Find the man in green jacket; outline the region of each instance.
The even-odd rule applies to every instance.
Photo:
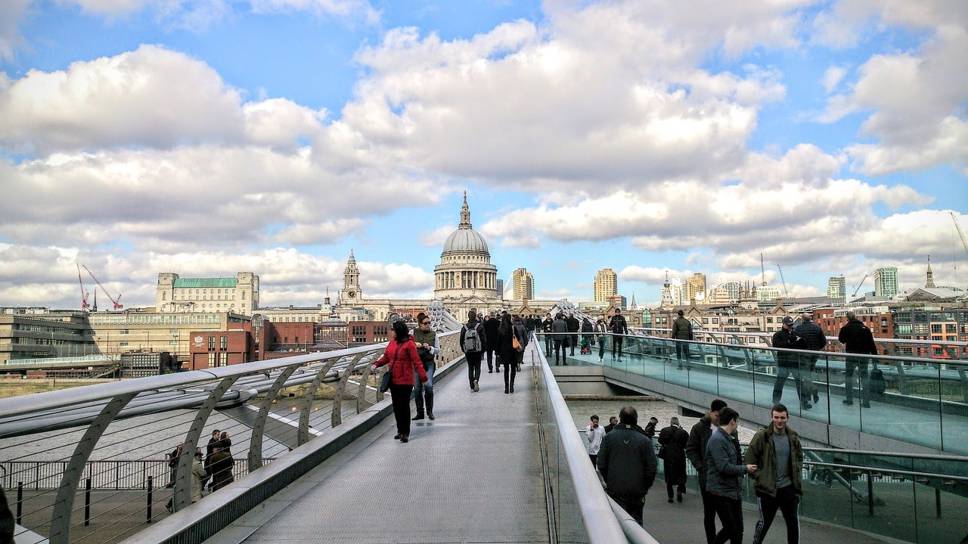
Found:
[[[756,433],[750,443],[745,455],[746,463],[757,465],[758,469],[755,475],[755,486],[760,516],[755,528],[753,543],[758,544],[763,542],[778,509],[782,512],[787,528],[787,544],[799,544],[799,532],[798,507],[802,491],[801,474],[803,463],[803,453],[798,434],[787,425],[789,415],[786,405],[777,403],[771,409],[772,423]]]

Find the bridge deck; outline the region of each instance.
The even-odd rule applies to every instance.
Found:
[[[479,393],[470,392],[464,369],[459,369],[435,386],[437,421],[424,420],[413,426],[410,443],[402,444],[392,438],[396,431],[392,416],[351,445],[208,541],[213,543],[242,542],[348,542],[371,543],[398,542],[548,542],[548,535],[542,474],[535,428],[530,368],[526,365],[513,395],[504,395],[501,375],[483,373]]]

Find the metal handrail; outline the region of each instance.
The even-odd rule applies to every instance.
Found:
[[[828,468],[837,468],[848,469],[861,472],[872,472],[908,476],[916,478],[920,478],[939,479],[949,481],[958,481],[968,483],[968,477],[953,475],[949,475],[911,471],[907,471],[899,469],[894,469],[845,464],[831,463],[816,461],[804,461],[804,465],[815,466],[820,466]]]
[[[611,544],[625,540],[625,531],[613,512],[595,469],[589,462],[586,449],[582,444],[578,433],[570,430],[574,427],[573,419],[555,378],[541,349],[536,349],[539,356],[539,370],[542,374],[555,422],[559,440],[563,446],[563,452],[568,466],[582,518],[591,543]],[[532,340],[536,342],[536,337],[532,334]]]
[[[875,342],[890,344],[912,345],[935,346],[941,345],[946,346],[968,347],[968,342],[964,341],[930,340],[887,338],[880,338],[874,337]],[[693,332],[711,335],[744,336],[751,336],[761,338],[770,338],[772,333],[765,331],[716,331],[701,329]],[[642,327],[630,327],[631,330],[671,332],[672,328]],[[824,336],[828,341],[840,343],[838,337],[834,336]]]

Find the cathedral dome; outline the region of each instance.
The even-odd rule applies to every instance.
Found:
[[[465,193],[464,200],[461,212],[461,220],[458,229],[449,235],[444,244],[442,252],[442,256],[457,254],[469,254],[489,257],[489,251],[488,246],[483,236],[473,229],[470,220],[470,213]]]

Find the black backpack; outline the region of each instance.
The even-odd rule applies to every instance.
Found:
[[[875,367],[871,371],[869,379],[870,388],[870,392],[877,397],[882,397],[886,390],[886,383],[883,372],[879,368]]]

